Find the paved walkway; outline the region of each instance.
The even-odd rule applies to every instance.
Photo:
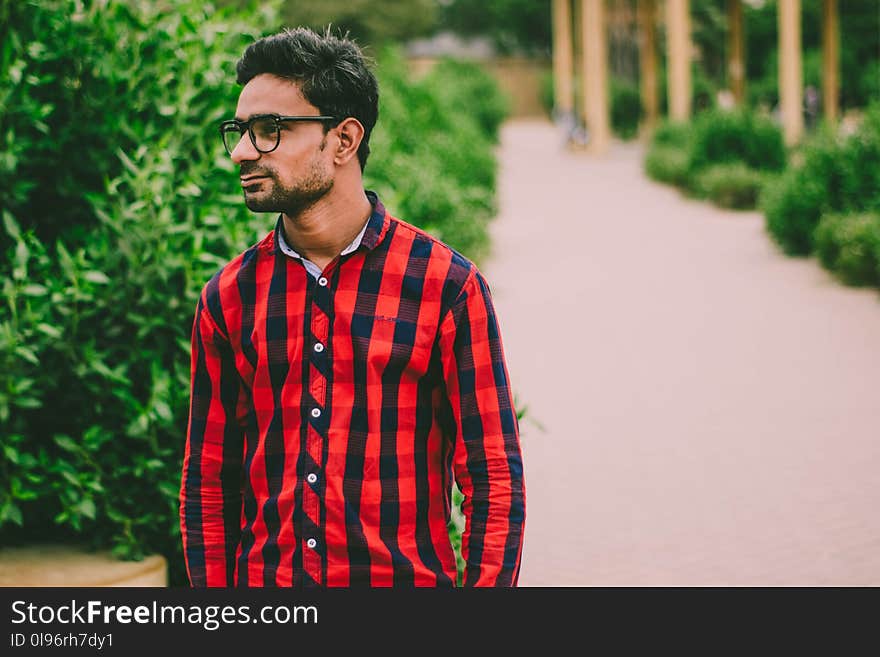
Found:
[[[528,517],[520,585],[880,585],[880,294],[837,284],[814,260],[790,259],[780,254],[765,234],[760,214],[721,211],[647,180],[641,172],[640,146],[617,144],[605,160],[567,153],[556,130],[545,122],[513,122],[504,127],[501,146],[500,215],[492,226],[495,255],[484,267],[495,297],[514,390],[546,432],[527,419],[522,424]]]

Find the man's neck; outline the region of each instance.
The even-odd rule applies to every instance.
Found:
[[[373,209],[362,188],[348,193],[339,193],[335,188],[316,204],[294,217],[283,213],[283,225],[285,241],[298,253],[323,269],[351,243],[361,230]]]

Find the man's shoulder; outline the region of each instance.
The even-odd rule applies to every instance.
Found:
[[[455,299],[470,278],[480,276],[477,266],[469,259],[440,239],[422,229],[399,218],[391,216],[391,221],[395,225],[395,233],[408,238],[405,242],[419,242],[423,247],[422,251],[429,260],[433,260],[445,273],[445,286],[444,297],[451,294]]]

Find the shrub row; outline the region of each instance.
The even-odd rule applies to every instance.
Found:
[[[198,291],[219,267],[271,229],[272,218],[253,216],[244,207],[233,167],[218,138],[216,123],[232,114],[237,98],[233,64],[247,44],[280,24],[273,3],[218,10],[194,0],[164,2],[58,0],[51,3],[12,4],[4,29],[0,81],[0,136],[9,147],[0,154],[0,209],[4,258],[0,265],[5,304],[0,312],[0,522],[4,544],[25,544],[36,540],[77,541],[114,550],[120,557],[133,558],[150,551],[169,558],[172,584],[184,583],[176,507],[189,397],[189,338]],[[411,82],[398,55],[380,57],[381,108],[366,179],[396,215],[432,231],[474,259],[487,247],[486,225],[494,209],[495,162],[492,149],[502,114],[497,89],[450,63],[422,82]],[[481,94],[478,113],[473,115],[471,93]]]
[[[653,179],[678,186],[695,196],[709,199],[723,207],[748,209],[760,206],[765,215],[767,230],[786,254],[807,255],[817,252],[821,262],[844,282],[857,285],[880,285],[878,224],[880,215],[880,104],[868,109],[857,131],[847,136],[825,124],[791,155],[789,166],[780,130],[769,120],[744,111],[727,112],[718,110],[702,113],[690,124],[663,123],[655,132],[644,163],[647,174]]]
[[[843,135],[826,126],[809,139],[792,155],[792,164],[776,182],[768,187],[761,201],[766,217],[768,230],[785,252],[794,255],[807,255],[815,251],[816,228],[824,213],[857,214],[867,211],[880,211],[880,106],[875,106],[867,111],[858,131],[850,135]]]
[[[756,207],[760,192],[766,180],[784,167],[786,152],[781,132],[777,126],[769,119],[744,110],[712,110],[700,113],[691,124],[666,122],[660,125],[653,136],[645,161],[645,171],[653,179],[680,187],[693,196],[709,199],[723,207],[748,209]]]
[[[0,266],[6,304],[0,318],[0,436],[4,458],[0,479],[0,522],[5,543],[76,541],[112,549],[119,557],[136,558],[145,552],[161,552],[169,558],[172,582],[181,582],[177,502],[189,391],[189,334],[198,291],[218,267],[261,232],[257,221],[243,208],[232,165],[220,146],[215,125],[235,107],[234,56],[258,35],[259,14],[214,9],[193,0],[177,0],[173,12],[161,12],[152,3],[63,1],[23,4],[11,14],[5,52],[13,72],[0,80],[0,129],[14,149],[7,154],[5,180],[13,192],[0,200],[8,256]],[[33,106],[50,104],[46,131],[29,126]],[[39,157],[39,166],[28,166],[30,147]]]
[[[851,285],[869,285],[880,287],[880,212],[855,214],[824,214],[817,227],[815,238],[818,256],[822,264],[844,282]]]
[[[875,105],[867,111],[857,131],[847,136],[826,126],[794,153],[791,166],[777,181],[766,188],[760,201],[765,213],[767,230],[784,252],[793,255],[818,254],[821,263],[847,284],[880,286],[880,162],[880,105]]]
[[[688,179],[690,143],[691,139],[690,128],[687,124],[667,121],[659,125],[652,136],[652,140],[645,159],[645,167],[647,175],[657,181],[681,187],[686,187]]]
[[[365,172],[366,185],[381,191],[385,204],[403,219],[416,224],[477,261],[488,253],[488,222],[496,212],[495,181],[497,165],[493,146],[497,142],[500,123],[506,113],[506,100],[492,79],[475,64],[448,60],[439,62],[426,77],[414,81],[408,74],[405,61],[396,50],[386,49],[380,54],[378,72],[380,87],[380,120],[371,138],[371,160]]]

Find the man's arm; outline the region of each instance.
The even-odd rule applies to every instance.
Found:
[[[462,555],[466,563],[463,581],[465,586],[516,586],[519,574],[525,513],[525,495],[518,427],[499,331],[488,286],[480,274],[473,270],[454,304],[440,326],[440,350],[447,392],[456,426],[453,460],[455,478],[464,496],[463,511],[466,521],[462,542]]]
[[[185,561],[191,584],[196,587],[233,585],[234,557],[240,537],[241,485],[243,434],[235,415],[242,390],[229,341],[218,328],[207,306],[204,291],[197,308],[192,332],[191,395],[189,420],[180,494],[180,519]]]

